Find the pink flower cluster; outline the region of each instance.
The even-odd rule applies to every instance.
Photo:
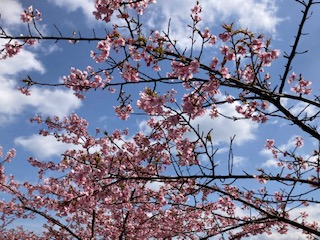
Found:
[[[202,11],[202,8],[200,4],[199,3],[198,1],[197,3],[191,10],[193,20],[197,23],[201,21],[201,17],[199,16]]]
[[[211,107],[210,111],[209,116],[213,119],[219,116],[219,114],[216,104],[212,104]]]
[[[227,67],[223,67],[219,69],[219,71],[222,77],[226,79],[232,78],[231,77],[231,76]]]
[[[185,94],[183,97],[183,101],[182,106],[183,112],[184,112],[193,119],[200,116],[204,116],[204,115],[206,111],[204,107],[203,108],[202,103],[205,99],[202,97],[194,93],[189,93],[191,94]]]
[[[213,78],[208,81],[208,82],[203,85],[204,94],[210,96],[210,97],[220,93],[219,89],[220,83],[219,81]]]
[[[107,36],[107,39],[105,40],[100,41],[97,45],[97,49],[101,51],[102,52],[98,55],[92,51],[90,55],[97,63],[100,63],[106,60],[107,60],[108,57],[110,53],[110,49],[111,41]]]
[[[265,147],[268,149],[272,149],[274,146],[275,141],[272,139],[268,139],[267,138]]]
[[[188,138],[186,138],[182,140],[177,142],[176,146],[178,153],[179,160],[179,164],[182,166],[198,164],[199,163],[196,156],[194,155],[194,151],[196,144],[197,143],[191,142],[190,142]]]
[[[253,65],[247,64],[244,68],[244,69],[239,71],[239,72],[241,75],[241,76],[245,83],[253,83],[256,79],[256,74],[252,66]]]
[[[278,58],[280,53],[279,50],[275,49],[270,52],[262,52],[260,55],[260,60],[263,66],[270,66],[272,62],[273,61]]]
[[[221,33],[219,34],[219,38],[224,42],[226,42],[230,40],[232,34],[230,33],[232,32],[227,31],[223,33]]]
[[[266,184],[267,181],[265,177],[263,176],[261,176],[253,175],[254,179],[258,181],[259,181],[260,184]]]
[[[295,153],[297,149],[302,147],[303,145],[303,138],[299,136],[297,136],[292,139],[292,144],[294,141],[294,146],[296,147],[292,150],[286,149],[280,149],[275,146],[275,141],[272,139],[267,139],[265,147],[269,150],[270,150],[274,158],[280,160],[277,162],[277,166],[282,167],[286,166],[285,167],[289,170],[291,170],[296,171],[297,169],[301,170],[302,169],[306,171],[307,167],[311,167],[315,169],[316,171],[316,168],[313,163],[309,161],[304,159],[303,157],[299,156]],[[293,159],[291,161],[287,160],[289,159],[281,160],[281,155],[283,155],[283,157],[289,157]],[[291,177],[291,173],[290,173],[285,176],[287,177]]]
[[[296,140],[296,144],[295,142],[296,147],[302,147],[303,145],[303,138],[299,136],[296,136],[295,138]]]
[[[43,20],[42,19],[42,15],[40,11],[36,9],[34,10],[33,11],[33,6],[29,6],[29,8],[22,13],[21,14],[21,20],[24,22],[29,23],[35,19],[39,21]]]
[[[80,98],[84,98],[84,95],[81,93],[87,91],[92,88],[95,89],[99,88],[103,88],[105,85],[105,83],[110,81],[110,77],[105,71],[106,77],[105,81],[102,78],[99,74],[96,74],[92,68],[92,67],[88,66],[87,69],[90,72],[78,70],[80,69],[71,68],[70,73],[70,75],[66,76],[63,77],[63,80],[66,87],[70,88],[74,91],[76,96]]]
[[[220,49],[221,54],[225,56],[224,57],[229,61],[232,61],[236,59],[235,53],[234,53],[232,49],[225,45],[223,46],[221,46]]]
[[[5,44],[5,46],[2,52],[0,52],[2,56],[0,56],[0,60],[2,59],[6,59],[6,58],[15,56],[16,55],[21,51],[22,47],[22,45],[17,42],[19,41],[14,41],[14,43],[9,43]]]
[[[101,63],[106,60],[107,60],[110,54],[111,46],[116,51],[114,52],[118,52],[119,47],[123,47],[125,44],[125,39],[120,36],[116,31],[113,31],[112,33],[107,36],[105,40],[99,41],[97,45],[97,49],[101,52],[99,54],[95,52],[91,51],[90,55],[97,63]]]
[[[265,48],[264,39],[262,35],[257,38],[256,38],[251,41],[251,51],[253,54],[257,54],[259,57],[259,59],[262,64],[262,66],[270,66],[272,62],[273,61],[279,57],[280,51],[276,49],[270,51],[266,49]],[[262,50],[265,49],[265,51]]]
[[[241,114],[246,118],[251,119],[252,121],[264,123],[268,120],[267,116],[263,113],[258,110],[259,105],[262,110],[263,110],[267,109],[268,105],[264,102],[263,101],[260,105],[257,101],[252,101],[248,103],[245,106],[237,105],[235,108],[237,112]]]
[[[15,149],[11,149],[7,152],[5,161],[7,162],[11,162],[11,160],[15,157],[16,153],[16,150]]]
[[[209,65],[211,69],[212,68],[214,70],[215,70],[219,62],[218,58],[214,57],[213,57]]]
[[[310,81],[308,81],[303,78],[300,76],[299,80],[297,85],[293,87],[291,87],[291,91],[298,94],[310,94],[312,90],[312,89],[308,87],[313,83]],[[290,76],[288,82],[290,84],[294,82],[296,78],[296,74],[293,72]]]
[[[29,88],[25,87],[18,87],[18,90],[23,94],[27,96],[30,96],[31,94],[31,92]]]
[[[125,106],[123,105],[114,107],[116,113],[119,118],[123,120],[127,120],[130,115],[133,111],[132,106],[129,104]]]
[[[139,75],[137,69],[131,66],[129,62],[126,61],[123,65],[121,73],[121,75],[124,80],[128,82],[139,82]]]
[[[179,61],[172,61],[171,64],[173,71],[172,73],[168,73],[167,76],[167,77],[172,78],[177,78],[184,81],[188,81],[188,80],[193,78],[193,74],[198,73],[199,71],[200,64],[198,60],[195,59],[188,64],[185,64]]]
[[[214,35],[210,34],[210,30],[207,26],[204,31],[205,32],[201,32],[201,37],[206,41],[208,41],[208,44],[213,45],[217,43],[217,37]]]
[[[139,13],[137,14],[141,14],[144,12],[148,5],[149,5],[156,2],[156,0],[147,0],[133,1],[125,2],[122,0],[95,0],[95,5],[96,11],[93,12],[93,13],[97,20],[102,20],[108,23],[111,19],[111,17],[115,11],[117,11],[122,6],[128,7],[130,9],[134,9]],[[124,14],[116,16],[119,18],[123,18],[125,16],[123,15]]]
[[[170,95],[171,96],[171,98],[174,93],[174,91],[172,94],[159,96],[159,95],[151,91],[151,89],[147,88],[146,88],[144,92],[140,92],[140,98],[137,102],[137,107],[140,109],[144,110],[147,114],[152,115],[160,115],[165,114],[164,104],[169,101],[168,100],[168,96]]]
[[[251,50],[252,48],[253,52],[258,53],[262,50],[261,49],[265,47],[265,45],[263,41],[263,38],[256,38],[252,40],[251,45]]]

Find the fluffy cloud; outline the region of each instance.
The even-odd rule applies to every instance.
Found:
[[[46,89],[34,87],[32,89],[32,95],[28,96],[22,95],[17,89],[15,77],[19,72],[28,70],[29,71],[37,71],[41,73],[45,73],[45,69],[41,62],[37,59],[34,53],[25,50],[13,58],[0,61],[0,86],[1,84],[0,93],[0,123],[2,124],[11,120],[16,115],[20,114],[26,110],[31,108],[35,110],[35,112],[47,115],[54,115],[63,116],[69,113],[73,110],[81,106],[81,102],[69,90],[53,89]]]
[[[193,127],[193,128],[199,130],[199,135],[203,134],[205,136],[210,131],[212,139],[214,145],[229,144],[232,137],[235,136],[233,143],[237,145],[241,145],[249,141],[256,139],[255,133],[258,128],[258,124],[250,120],[242,120],[234,121],[221,116],[213,119],[209,116],[209,111],[202,117],[199,117],[194,120],[189,121]],[[240,116],[235,110],[235,104],[225,104],[218,107],[218,112],[226,116]],[[139,130],[146,133],[146,134],[150,133],[150,129],[147,125],[147,121],[142,121],[138,123]],[[192,140],[196,138],[195,134],[190,132],[185,134],[185,136]],[[246,159],[240,157],[236,160],[239,164]],[[227,149],[221,149],[220,153],[227,151]],[[217,98],[221,98],[224,96],[220,96]]]
[[[153,181],[149,181],[148,183],[147,181],[146,187],[154,191],[159,191],[162,186],[164,186],[164,183],[162,182]]]
[[[208,17],[212,16],[210,20],[215,20],[214,17],[215,16],[221,20],[228,19],[232,16],[234,19],[232,20],[237,20],[239,25],[244,28],[248,28],[254,31],[261,31],[274,32],[277,24],[280,20],[276,15],[277,12],[276,1],[272,0],[265,0],[261,1],[253,0],[213,0],[209,1],[205,1],[203,6],[204,10],[204,20]]]
[[[282,235],[276,232],[275,232],[271,235],[264,234],[262,235],[251,237],[248,239],[253,240],[271,240],[275,239],[280,240],[285,240],[289,239],[302,240],[307,239],[306,235],[302,234],[302,230],[300,230],[294,229],[289,227],[289,231],[285,234]],[[299,216],[301,212],[305,212],[308,213],[307,222],[319,222],[320,211],[319,207],[315,205],[311,205],[311,206],[295,208],[290,213],[291,219],[294,219]]]
[[[198,118],[190,122],[197,130],[199,126],[199,130],[200,134],[202,133],[207,134],[212,128],[211,134],[212,140],[215,145],[224,144],[229,144],[232,137],[236,136],[233,142],[234,144],[239,145],[243,144],[256,138],[255,133],[258,127],[258,124],[249,120],[243,120],[234,121],[220,116],[214,119],[209,116],[209,112],[207,112],[204,117]],[[235,110],[235,104],[225,104],[222,106],[218,107],[218,112],[226,116],[240,116]],[[191,135],[187,137],[191,137]]]
[[[22,137],[22,136],[15,138],[15,144],[19,145],[23,147],[34,155],[40,158],[45,158],[59,155],[60,154],[74,146],[74,145],[62,143],[63,142],[59,142],[52,136],[48,136],[44,137],[40,135],[31,135],[33,136],[26,137]]]
[[[317,114],[318,110],[316,107],[312,106],[308,106],[308,104],[303,102],[299,102],[295,104],[294,105],[290,110],[291,113],[297,116],[298,115],[304,116],[305,114],[309,117],[311,117]]]
[[[247,158],[240,156],[234,156],[233,160],[233,164],[237,167],[238,167],[244,164],[247,159]]]
[[[263,148],[260,152],[260,154],[266,157],[268,159],[261,165],[264,167],[276,167],[278,166],[277,163],[279,161],[272,157],[274,156],[270,150]],[[277,141],[276,144],[277,148],[284,152],[286,151],[295,149],[296,145],[295,146],[296,138],[297,136],[295,135],[289,138],[287,142],[287,143],[279,145],[278,145]]]
[[[44,136],[36,134],[32,134],[34,135],[26,136],[20,136],[15,138],[14,141],[15,144],[21,146],[26,150],[30,152],[34,156],[38,157],[39,158],[46,158],[54,156],[60,156],[64,151],[72,149],[77,150],[83,149],[81,144],[84,142],[80,139],[78,145],[74,144],[62,143],[64,142],[59,141],[53,136]],[[101,151],[99,146],[96,146],[89,149],[89,153],[93,153]],[[149,183],[153,186],[153,185],[156,186],[158,184],[153,184]]]
[[[310,107],[307,103],[303,102],[294,101],[287,98],[281,98],[280,101],[280,103],[294,115],[296,116],[300,116],[301,117],[305,115],[309,117],[311,117],[317,114],[318,110],[317,108],[311,105]],[[277,109],[274,105],[270,105],[269,109],[268,110],[270,113],[276,111]]]
[[[237,25],[255,32],[267,32],[272,34],[276,32],[276,26],[281,20],[277,15],[277,9],[276,0],[209,0],[200,2],[203,8],[201,15],[203,21],[199,24],[202,28],[207,27],[219,26],[224,22],[230,23],[234,20]],[[171,19],[171,27],[170,32],[172,39],[179,40],[178,46],[183,47],[190,46],[191,41],[189,37],[192,33],[191,29],[186,26],[191,23],[190,10],[195,4],[195,0],[175,0],[174,2],[165,0],[158,0],[156,4],[150,5],[145,13],[146,25],[151,29],[156,29],[162,31],[167,31],[169,19]],[[50,3],[62,8],[68,12],[73,12],[79,10],[84,14],[87,21],[90,25],[93,23],[97,24],[92,13],[95,9],[93,0],[85,0],[81,1],[75,0],[49,0]],[[118,22],[118,19],[113,19],[114,23]],[[196,47],[200,45],[196,43]]]
[[[50,3],[62,8],[68,12],[72,12],[80,9],[83,13],[88,21],[93,21],[95,18],[92,13],[95,9],[93,0],[81,0],[83,1],[75,0],[49,0]]]
[[[264,167],[269,167],[267,168],[273,167],[277,167],[278,165],[277,166],[278,161],[272,158],[270,158],[261,165]],[[270,154],[265,151],[267,150],[262,150],[267,153],[266,154],[266,155],[270,155]],[[269,156],[271,157],[273,156]]]
[[[22,50],[19,54],[12,58],[8,58],[0,61],[0,76],[16,75],[17,74],[22,71],[37,71],[41,73],[45,73],[45,69],[43,65],[37,58],[36,54],[26,50]],[[4,40],[0,40],[0,46],[2,46],[6,43]]]
[[[31,96],[26,96],[20,93],[17,89],[16,80],[6,77],[0,75],[0,123],[2,126],[12,120],[18,115],[23,114],[27,109],[40,114],[47,115],[56,115],[60,117],[67,115],[73,110],[79,108],[81,105],[81,101],[73,95],[72,90],[50,89],[45,89],[34,87],[32,87],[32,92]],[[44,137],[37,135],[33,135],[30,137],[19,137],[15,139],[15,144],[21,145],[26,149],[40,157],[45,157],[60,154],[70,146],[56,141],[53,137]],[[4,62],[0,62],[1,65]]]
[[[2,21],[3,25],[13,25],[21,23],[20,19],[20,15],[23,11],[23,9],[21,3],[17,0],[1,0],[0,9],[1,19],[1,23]]]
[[[254,32],[267,32],[272,34],[276,32],[276,26],[281,20],[277,15],[277,8],[275,0],[264,0],[260,1],[254,0],[209,0],[200,2],[203,8],[203,12],[201,14],[202,21],[200,25],[202,28],[207,27],[220,26],[223,22],[230,23],[235,20],[236,25],[249,29]],[[148,26],[153,29],[164,30],[166,31],[168,27],[168,22],[171,18],[170,33],[172,38],[180,41],[179,46],[188,46],[191,42],[189,37],[192,33],[191,29],[186,26],[191,23],[190,10],[195,4],[195,0],[176,0],[172,5],[172,1],[160,0],[155,5],[150,7],[150,11],[147,12]]]
[[[306,235],[302,234],[302,230],[300,230],[294,229],[289,226],[288,228],[288,232],[284,234],[280,234],[274,230],[273,230],[271,235],[265,234],[254,236],[247,237],[244,239],[253,240],[271,240],[275,239],[284,240],[290,239],[299,240],[303,240],[307,239]],[[299,215],[300,217],[302,211],[308,213],[307,222],[319,222],[320,210],[319,206],[313,205],[312,205],[305,207],[301,207],[295,208],[290,211],[290,220],[297,219],[296,221],[301,221],[301,217],[299,220]],[[251,214],[249,215],[254,215],[255,213],[254,211],[244,210],[239,206],[236,206],[235,213],[236,211],[236,216],[244,217],[245,216]]]

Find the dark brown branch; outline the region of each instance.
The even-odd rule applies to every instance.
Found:
[[[285,56],[288,58],[287,64],[286,62],[285,70],[281,78],[281,84],[279,90],[280,95],[283,91],[287,77],[291,68],[291,65],[293,60],[296,55],[299,42],[302,35],[302,31],[305,23],[308,18],[309,11],[312,5],[313,1],[311,0],[307,3],[309,4],[302,4],[306,7],[305,8],[303,12],[302,10],[303,16],[299,25],[298,31],[296,36],[295,37],[295,41],[292,47],[292,48],[291,52],[289,56]]]
[[[265,210],[260,207],[255,206],[254,204],[244,200],[238,197],[236,197],[229,193],[225,191],[224,191],[217,187],[204,185],[200,184],[196,184],[200,187],[202,187],[210,189],[223,194],[230,197],[230,198],[254,209],[262,214],[266,216],[271,220],[279,221],[285,223],[286,223],[294,227],[296,227],[305,231],[309,233],[313,234],[317,236],[320,236],[320,232],[316,230],[299,223],[286,218],[282,216],[280,216],[274,215],[269,212]]]
[[[49,221],[65,230],[69,233],[75,238],[79,240],[81,240],[83,239],[78,236],[67,227],[57,220],[46,214],[45,213],[33,208],[26,206],[22,207],[26,210],[28,210],[37,214],[43,217]]]

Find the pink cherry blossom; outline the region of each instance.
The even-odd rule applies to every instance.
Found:
[[[213,119],[219,116],[219,114],[217,108],[215,104],[212,104],[211,109],[209,115],[212,119]]]
[[[217,66],[219,61],[215,56],[211,61],[210,63],[210,67],[213,69],[216,69]]]
[[[127,120],[130,115],[133,111],[131,106],[130,104],[126,106],[120,106],[114,107],[116,113],[119,118],[123,120]]]
[[[63,85],[71,89],[78,98],[84,98],[88,91],[100,89],[118,102],[113,108],[116,115],[123,121],[138,114],[138,131],[103,128],[89,125],[88,121],[74,113],[64,117],[37,115],[30,119],[31,123],[41,124],[40,136],[46,138],[50,137],[70,147],[59,156],[52,159],[29,158],[28,162],[37,172],[37,181],[30,182],[16,179],[7,167],[16,154],[14,149],[9,150],[0,165],[0,188],[5,197],[0,202],[0,209],[2,225],[1,232],[4,239],[172,239],[225,238],[240,239],[262,234],[287,234],[291,226],[298,228],[308,237],[314,237],[319,231],[317,223],[309,220],[306,213],[290,214],[302,205],[316,206],[315,196],[319,183],[319,152],[317,148],[308,155],[306,149],[301,149],[310,140],[297,136],[286,142],[282,135],[279,140],[267,139],[265,145],[258,141],[249,142],[253,162],[252,167],[242,171],[233,156],[246,141],[253,136],[227,136],[233,128],[228,123],[236,124],[240,131],[248,131],[246,121],[254,121],[253,130],[257,125],[273,131],[265,132],[269,137],[275,137],[278,125],[273,123],[260,126],[270,119],[288,121],[316,140],[319,133],[310,125],[306,107],[298,116],[292,115],[283,99],[291,104],[304,102],[317,107],[316,96],[300,96],[311,92],[311,82],[292,73],[288,80],[293,94],[287,93],[286,79],[275,77],[266,70],[280,55],[280,50],[270,48],[269,40],[265,40],[262,34],[258,36],[246,29],[237,29],[235,25],[223,25],[224,32],[219,35],[221,48],[209,46],[218,42],[217,38],[201,19],[202,7],[198,1],[192,8],[188,35],[193,41],[181,51],[179,39],[174,39],[169,27],[167,31],[145,29],[145,16],[140,17],[155,0],[124,1],[120,0],[95,0],[94,16],[105,23],[117,18],[117,22],[109,23],[102,38],[96,38],[97,44],[91,55],[95,63],[83,69],[71,68],[69,75],[63,77]],[[1,53],[1,59],[16,56],[23,48],[36,43],[37,36],[21,37],[21,42],[12,39],[4,44]],[[41,19],[41,13],[31,7],[20,16],[26,24],[27,31],[41,35],[36,21]],[[9,229],[21,219],[32,220],[39,215],[43,227],[38,234],[17,227]],[[28,96],[33,85],[51,84],[23,81],[27,85],[18,89]],[[263,155],[266,151],[273,156],[272,161]],[[283,76],[292,68],[288,65]],[[46,36],[41,36],[41,42],[46,40]],[[255,180],[265,185],[261,188]],[[221,131],[226,135],[220,140]],[[0,146],[0,158],[4,152]],[[207,115],[213,123],[208,122]]]
[[[297,136],[296,139],[296,144],[294,144],[298,147],[302,147],[303,145],[303,138],[299,136]]]
[[[31,95],[31,93],[29,89],[27,88],[18,87],[18,90],[23,94],[27,96]]]
[[[13,43],[9,43],[5,44],[5,47],[2,53],[1,52],[2,56],[1,55],[0,60],[3,59],[5,59],[9,57],[9,58],[14,56],[18,54],[21,50],[22,49],[22,45],[17,42],[19,41],[14,41]]]
[[[219,33],[219,38],[224,42],[228,42],[226,41],[230,40],[231,34],[230,32],[225,32],[220,34]]]
[[[228,69],[229,68],[223,67],[219,69],[220,74],[221,72],[222,77],[227,79],[230,78],[231,78],[231,76]]]
[[[296,74],[293,72],[290,76],[288,82],[290,85],[296,78]]]
[[[312,90],[311,88],[307,88],[313,83],[310,81],[308,81],[302,78],[300,78],[298,83],[295,87],[291,87],[291,91],[298,94],[310,94]]]
[[[265,47],[264,43],[263,43],[262,39],[258,39],[256,38],[252,40],[251,44],[251,48],[252,48],[254,52],[260,52],[261,50],[261,48]]]
[[[11,149],[7,152],[5,161],[7,162],[11,162],[13,158],[14,158],[16,154],[16,150],[15,149]]]
[[[228,95],[226,97],[226,101],[229,103],[233,103],[234,102],[234,98],[232,96]]]
[[[42,19],[42,15],[40,11],[36,9],[34,10],[33,11],[33,6],[29,6],[27,10],[26,10],[22,13],[21,13],[20,17],[21,15],[21,20],[24,22],[29,23],[33,20],[35,19],[39,21],[43,20]]]
[[[140,78],[139,77],[138,71],[133,67],[131,66],[129,62],[124,62],[122,70],[121,75],[124,80],[128,82],[139,82]]]
[[[272,149],[274,146],[275,141],[272,139],[267,139],[266,142],[266,146],[264,146],[268,149]]]

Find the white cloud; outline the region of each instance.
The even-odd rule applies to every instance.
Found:
[[[37,113],[47,115],[56,115],[60,117],[67,115],[74,110],[81,106],[81,100],[74,96],[71,90],[53,89],[47,89],[32,87],[31,92],[31,96],[26,96],[22,94],[18,91],[16,81],[10,78],[6,78],[0,75],[0,100],[1,104],[0,113],[0,123],[4,124],[11,121],[16,116],[23,113],[31,108],[33,110]],[[1,68],[1,61],[0,66]]]
[[[293,227],[288,226],[288,232],[284,234],[280,234],[273,229],[271,230],[272,234],[270,236],[266,233],[255,236],[246,237],[245,239],[254,240],[271,240],[275,239],[284,240],[291,239],[298,240],[302,240],[307,239],[305,234],[302,234],[302,230],[296,229],[291,228]],[[320,213],[320,208],[316,205],[309,205],[311,206],[303,207],[299,207],[294,209],[289,212],[290,217],[289,219],[296,221],[301,223],[301,218],[298,217],[301,215],[301,212],[306,212],[308,215],[306,222],[312,223],[313,221],[315,222],[319,222],[320,218],[319,219]],[[250,215],[252,216],[256,215],[256,211],[254,210],[247,210],[249,209],[244,210],[240,207],[236,205],[235,214],[237,216],[242,217]],[[222,211],[221,214],[225,214]],[[298,219],[299,220],[294,220],[294,219]],[[218,213],[220,213],[219,210]]]
[[[148,183],[147,181],[146,187],[150,189],[151,190],[155,191],[159,191],[162,186],[164,186],[164,183],[163,182],[149,181]]]
[[[3,25],[12,25],[21,23],[20,16],[24,9],[22,8],[22,4],[17,0],[1,0],[0,9],[1,18],[0,20]]]
[[[203,117],[197,117],[195,120],[191,120],[190,122],[194,129],[199,130],[199,134],[205,136],[211,131],[211,137],[214,145],[225,144],[229,144],[232,137],[235,136],[233,143],[237,145],[241,145],[249,141],[256,139],[255,131],[259,128],[259,124],[248,119],[234,121],[226,118],[222,116],[212,119],[209,115],[209,109]],[[219,112],[220,113],[226,116],[232,116],[241,117],[239,113],[236,112],[235,108],[235,104],[225,104],[217,107]],[[150,133],[151,129],[147,124],[147,121],[142,121],[138,123],[139,130],[146,134]],[[195,140],[196,136],[193,132],[185,133],[185,137],[188,137],[191,141]],[[217,152],[222,153],[228,150],[228,148],[222,148]],[[216,97],[222,100],[223,96],[221,95]],[[156,121],[160,119],[155,118]],[[238,159],[241,163],[240,158]]]
[[[64,152],[71,149],[76,150],[83,149],[83,142],[80,138],[78,144],[66,143],[59,141],[53,136],[49,135],[44,137],[45,136],[35,134],[28,136],[20,136],[15,138],[14,141],[15,144],[21,146],[26,150],[30,152],[34,156],[41,158],[46,158],[54,156],[60,156]],[[88,152],[92,154],[100,151],[101,147],[99,145],[90,148]],[[153,187],[156,188],[158,184],[152,184]]]
[[[96,19],[95,18],[93,14],[92,14],[95,9],[95,5],[94,0],[81,0],[83,1],[75,0],[49,0],[49,2],[57,6],[62,8],[68,12],[73,12],[77,10],[81,10],[85,16],[88,21],[92,21]]]
[[[285,240],[289,239],[302,240],[307,239],[305,234],[302,234],[302,230],[292,229],[294,228],[289,227],[289,231],[285,234],[280,234],[274,231],[272,235],[263,234],[258,236],[251,237],[248,239],[253,240],[271,240],[275,239],[280,240]],[[304,212],[308,213],[307,222],[319,222],[320,220],[320,208],[315,205],[311,205],[313,206],[302,207],[296,208],[290,212],[290,219],[294,219],[299,216],[300,216],[300,212]]]
[[[292,101],[287,98],[281,98],[280,103],[286,108],[294,115],[297,116],[299,115],[300,117],[301,118],[305,116],[310,117],[314,116],[319,110],[315,107],[311,105],[312,106],[308,106],[308,104],[304,102],[302,102]],[[269,112],[273,112],[277,110],[277,109],[274,105],[270,105],[269,109],[268,110]]]
[[[23,71],[37,71],[41,73],[45,73],[45,69],[43,65],[37,58],[36,54],[33,53],[27,50],[22,50],[20,53],[15,56],[14,57],[5,59],[0,61],[0,76],[15,75],[20,72]],[[2,46],[6,43],[4,40],[0,40],[0,46]]]
[[[277,8],[275,0],[263,0],[259,1],[255,0],[208,0],[200,2],[203,8],[201,15],[202,20],[200,24],[201,28],[207,27],[211,28],[215,26],[220,26],[223,22],[230,23],[235,20],[235,24],[243,28],[247,28],[251,31],[258,33],[263,32],[274,34],[276,31],[276,26],[281,20],[277,15]],[[189,37],[193,31],[186,25],[191,24],[190,9],[194,6],[196,1],[192,0],[175,0],[173,5],[172,1],[162,0],[164,1],[157,1],[157,4],[149,7],[151,9],[147,12],[148,24],[149,28],[166,31],[168,27],[168,22],[171,18],[171,37],[176,40],[179,40],[178,46],[190,46],[190,41]]]
[[[261,165],[264,167],[278,167],[277,163],[278,161],[273,156],[272,152],[269,150],[265,148],[260,151],[260,154],[266,156],[268,159]],[[295,147],[296,135],[293,136],[289,138],[291,139],[288,139],[287,143],[279,145],[276,141],[275,143],[275,146],[279,149],[284,152],[289,150],[293,150]]]
[[[214,119],[209,116],[208,110],[205,116],[197,118],[190,123],[197,129],[199,125],[199,132],[206,134],[212,129],[211,134],[212,140],[215,145],[222,144],[229,144],[232,137],[236,136],[233,142],[234,144],[239,145],[255,139],[255,132],[258,127],[258,124],[248,119],[235,121],[220,116]],[[225,104],[218,107],[218,111],[224,115],[229,116],[240,116],[235,110],[235,104]]]
[[[67,115],[75,109],[79,108],[81,105],[81,100],[80,100],[74,96],[71,90],[51,89],[45,89],[34,87],[32,87],[31,92],[31,96],[26,96],[22,94],[17,90],[17,86],[14,80],[0,76],[0,123],[2,124],[11,121],[17,115],[21,114],[30,108],[37,113],[45,115],[56,115],[60,117]]]
[[[137,123],[139,128],[139,132],[140,131],[144,133],[147,134],[151,133],[151,128],[147,125],[147,121],[146,120],[142,120],[144,121],[141,121]],[[159,120],[158,118],[154,118],[154,119]]]
[[[251,0],[213,0],[204,2],[204,11],[206,15],[209,15],[212,10],[219,15],[222,15],[222,19],[227,19],[231,17],[238,22],[240,26],[244,28],[248,28],[254,31],[260,31],[275,32],[276,26],[280,19],[276,15],[277,12],[276,1],[272,0],[265,0],[261,1]]]
[[[45,137],[41,135],[35,135],[35,134],[28,137],[23,137],[21,136],[14,139],[15,144],[19,145],[23,147],[39,158],[45,158],[53,156],[58,156],[65,151],[71,148],[73,148],[74,150],[75,145],[59,142],[52,136],[47,136]]]
[[[201,28],[208,27],[218,26],[225,22],[227,23],[235,21],[238,26],[249,29],[255,32],[262,32],[275,33],[277,25],[281,19],[276,15],[277,11],[276,0],[208,0],[200,2],[203,8],[201,15],[202,20],[200,24]],[[195,4],[196,0],[175,0],[174,2],[166,0],[158,0],[156,4],[151,4],[145,12],[146,25],[150,28],[162,31],[167,30],[169,18],[171,21],[171,37],[176,40],[179,40],[178,46],[185,47],[190,45],[189,35],[193,32],[186,26],[191,23],[190,10]],[[89,24],[97,23],[92,13],[95,9],[93,0],[85,0],[81,1],[75,0],[49,0],[49,2],[69,12],[73,12],[79,10],[84,14]],[[120,20],[113,18],[113,23],[116,23]]]
[[[30,46],[28,46],[28,50],[32,51],[32,52],[43,56],[47,56],[53,53],[58,52],[62,52],[63,50],[64,49],[57,44],[52,42],[50,42],[40,41],[35,44]],[[48,33],[47,26],[45,25],[40,25],[44,27],[41,28],[43,29],[39,31],[42,32],[43,35],[48,35],[51,33]]]
[[[273,158],[271,158],[269,159],[261,165],[264,167],[270,167],[268,168],[273,167],[277,167],[278,165],[277,166],[278,161]]]
[[[240,156],[234,156],[233,159],[233,163],[236,167],[240,167],[239,166],[244,164],[244,163],[247,159],[247,158]]]
[[[290,110],[290,112],[294,115],[300,115],[302,118],[306,113],[308,117],[312,117],[314,115],[320,110],[313,106],[308,106],[308,104],[303,102],[299,102],[293,106]]]
[[[26,97],[27,102],[24,103],[34,107],[39,112],[46,115],[56,115],[60,117],[66,116],[73,110],[81,106],[81,100],[74,96],[71,90],[66,90],[56,89],[52,90],[37,88],[33,88],[30,96]]]
[[[12,58],[8,58],[0,61],[0,123],[2,124],[11,120],[17,115],[20,114],[31,107],[33,109],[38,113],[41,113],[47,115],[52,115],[63,116],[68,114],[73,110],[81,106],[81,101],[73,95],[73,93],[69,90],[39,88],[34,85],[31,89],[32,93],[31,96],[26,96],[20,93],[17,89],[17,84],[15,78],[20,72],[27,71],[29,72],[34,71],[45,73],[45,68],[41,62],[37,59],[37,55],[27,50],[22,50],[20,53]],[[4,44],[3,40],[0,44]]]

